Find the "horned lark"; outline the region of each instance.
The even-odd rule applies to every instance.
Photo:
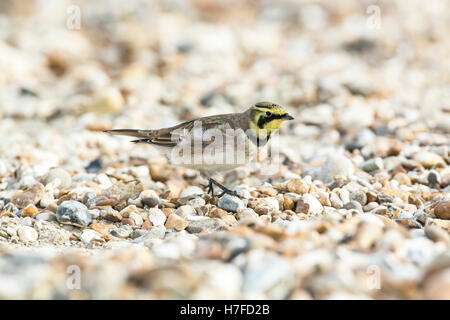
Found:
[[[214,185],[218,187],[223,191],[219,197],[226,193],[237,196],[236,192],[232,191],[211,178],[213,174],[225,172],[246,164],[255,158],[260,148],[264,147],[271,137],[281,126],[284,121],[295,119],[279,105],[269,102],[258,102],[242,113],[223,114],[205,117],[185,122],[172,127],[153,130],[119,129],[104,131],[111,134],[131,136],[139,138],[131,142],[140,143],[149,143],[156,147],[167,156],[171,164],[198,170],[203,176],[208,178],[208,184],[204,186],[214,196]]]

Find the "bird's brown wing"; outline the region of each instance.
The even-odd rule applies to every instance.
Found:
[[[188,121],[172,127],[155,130],[124,129],[107,130],[105,132],[117,135],[125,135],[140,138],[132,141],[136,143],[149,143],[161,146],[173,147],[182,140],[186,138],[187,135],[192,134],[193,127],[201,127],[202,131],[219,127],[222,125],[232,125],[232,121],[234,114],[227,114],[223,115],[216,115]]]

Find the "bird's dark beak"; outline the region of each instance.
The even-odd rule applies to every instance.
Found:
[[[290,115],[286,113],[284,116],[284,119],[289,120],[295,120],[293,119],[295,118]]]

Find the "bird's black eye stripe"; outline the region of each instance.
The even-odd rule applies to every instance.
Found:
[[[268,116],[272,115],[271,114],[271,112],[267,111],[266,114]]]
[[[283,114],[270,114],[270,116],[268,115],[262,115],[258,120],[257,124],[259,128],[263,129],[265,125],[266,124],[276,119],[283,119],[285,115]]]

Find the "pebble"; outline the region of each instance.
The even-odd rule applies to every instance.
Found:
[[[140,237],[137,238],[132,241],[135,243],[142,243],[145,245],[150,245],[152,244],[152,240],[157,239],[163,239],[165,235],[165,231],[166,231],[164,226],[154,226],[146,233]]]
[[[180,231],[185,230],[189,223],[188,222],[180,216],[174,213],[171,213],[167,218],[167,220],[165,224],[166,229],[177,229],[175,230]]]
[[[358,211],[363,212],[363,209],[360,202],[352,200],[344,205],[344,209],[348,210],[352,210],[353,209]]]
[[[375,171],[380,170],[384,168],[384,163],[382,159],[378,157],[377,158],[373,158],[368,160],[364,162],[360,165],[360,168],[366,172],[370,173]]]
[[[363,209],[366,212],[370,211],[376,208],[377,206],[378,208],[378,203],[374,202],[370,202],[364,206]]]
[[[393,179],[397,181],[398,181],[399,184],[404,185],[411,185],[411,181],[408,175],[404,173],[400,172],[396,174]]]
[[[101,223],[92,223],[90,226],[91,229],[104,236],[105,234],[106,236],[109,232],[111,227],[111,224]]]
[[[414,154],[413,157],[414,160],[419,162],[427,169],[439,166],[445,166],[445,162],[440,155],[437,154],[432,152],[426,151],[421,151]]]
[[[161,200],[159,198],[155,197],[142,197],[141,200],[142,204],[151,208],[158,206],[161,202]]]
[[[65,170],[61,168],[53,168],[49,170],[49,171],[45,176],[43,180],[44,185],[46,186],[50,184],[51,184],[52,188],[65,189],[69,187],[72,183],[72,178],[70,174]]]
[[[92,112],[101,113],[116,113],[121,111],[123,107],[124,103],[123,97],[118,89],[113,87],[110,87],[98,93],[95,98],[92,104],[88,106],[88,110]]]
[[[196,197],[196,198],[189,200],[187,204],[193,207],[193,208],[197,208],[205,206],[206,202],[203,198],[200,197]]]
[[[339,209],[343,208],[344,205],[338,194],[334,192],[331,192],[330,195],[330,200],[331,204],[334,208]]]
[[[280,209],[279,201],[274,197],[266,197],[262,198],[258,198],[254,203],[254,205],[253,209],[259,214],[258,209],[265,208],[267,212],[271,213],[279,211]],[[236,210],[228,210],[234,212],[235,212],[240,209],[244,209],[243,208],[239,208]]]
[[[101,239],[101,234],[93,230],[89,229],[84,229],[81,233],[80,238],[83,243],[88,244],[92,241]]]
[[[332,182],[335,176],[342,176],[347,177],[353,174],[355,169],[352,161],[343,155],[336,154],[334,155],[329,155],[327,158],[318,175],[318,179],[325,183]]]
[[[44,193],[44,186],[40,183],[36,183],[30,188],[24,191],[20,191],[12,196],[10,201],[20,209],[24,208],[30,204],[37,204],[40,200],[42,197]]]
[[[134,225],[136,225],[134,220],[130,218],[123,218],[121,222],[123,226],[124,225],[136,226]]]
[[[131,212],[129,216],[129,218],[133,220],[135,225],[138,227],[142,226],[143,222],[144,222],[142,216],[137,213]]]
[[[218,207],[227,211],[236,212],[245,208],[246,207],[243,202],[242,200],[237,197],[229,195],[223,195],[218,202]]]
[[[67,224],[84,227],[89,225],[92,220],[91,216],[88,211],[87,207],[83,204],[79,202],[73,200],[65,201],[59,205],[56,214],[56,218],[60,223]]]
[[[441,184],[441,180],[440,176],[438,172],[434,170],[430,170],[427,177],[428,184],[433,188]]]
[[[101,211],[101,215],[103,218],[112,222],[120,222],[123,218],[120,213],[120,212],[110,207],[108,207]]]
[[[299,194],[303,194],[308,192],[310,187],[309,186],[308,184],[301,179],[291,179],[286,183],[286,187],[288,191],[294,193]]]
[[[339,188],[341,189],[337,189],[337,192],[343,204],[345,204],[349,202],[350,200],[350,193],[347,189],[343,188]]]
[[[126,226],[119,228],[111,230],[111,235],[112,235],[119,238],[125,239],[129,237],[131,232],[132,231],[125,228],[124,227]]]
[[[35,216],[36,221],[37,220],[46,221],[56,221],[56,214],[50,211],[43,211]]]
[[[149,221],[144,221],[141,228],[144,230],[148,230],[153,226],[151,222]]]
[[[358,202],[362,206],[366,205],[367,202],[367,198],[366,193],[361,190],[354,190],[356,191],[351,191],[350,194],[349,199]]]
[[[200,187],[194,186],[189,186],[182,191],[180,195],[180,198],[194,196],[199,196],[203,194],[205,192]]]
[[[202,217],[202,219],[194,220],[190,220],[188,225],[186,229],[189,233],[200,233],[203,231],[212,232],[216,231],[225,230],[226,226],[225,222],[220,219],[216,218],[214,218]]]
[[[137,214],[138,211],[136,205],[129,205],[120,211],[120,215],[124,218],[128,218],[133,213]]]
[[[37,208],[32,204],[30,204],[24,208],[21,215],[23,217],[33,217],[39,214],[39,212]]]
[[[434,213],[436,216],[437,217],[441,219],[446,219],[450,220],[450,200],[442,200],[436,205],[434,209]]]
[[[37,241],[39,236],[37,231],[33,228],[29,226],[21,226],[17,229],[17,233],[19,237],[20,241],[24,242],[25,243],[33,242]]]
[[[148,218],[151,223],[155,226],[162,226],[165,224],[166,220],[166,216],[163,212],[162,210],[155,208],[151,208],[149,211],[149,216]]]
[[[192,206],[188,205],[184,205],[179,207],[178,207],[175,212],[175,214],[176,214],[183,218],[187,220],[192,217],[197,216],[197,212],[196,211]]]
[[[240,210],[236,213],[235,217],[240,221],[241,220],[249,220],[253,221],[257,219],[258,219],[258,215],[253,209],[249,208],[245,208],[245,209]]]
[[[307,194],[303,195],[302,199],[297,202],[296,212],[298,212],[315,215],[320,215],[323,211],[323,207],[316,197],[310,194]]]

